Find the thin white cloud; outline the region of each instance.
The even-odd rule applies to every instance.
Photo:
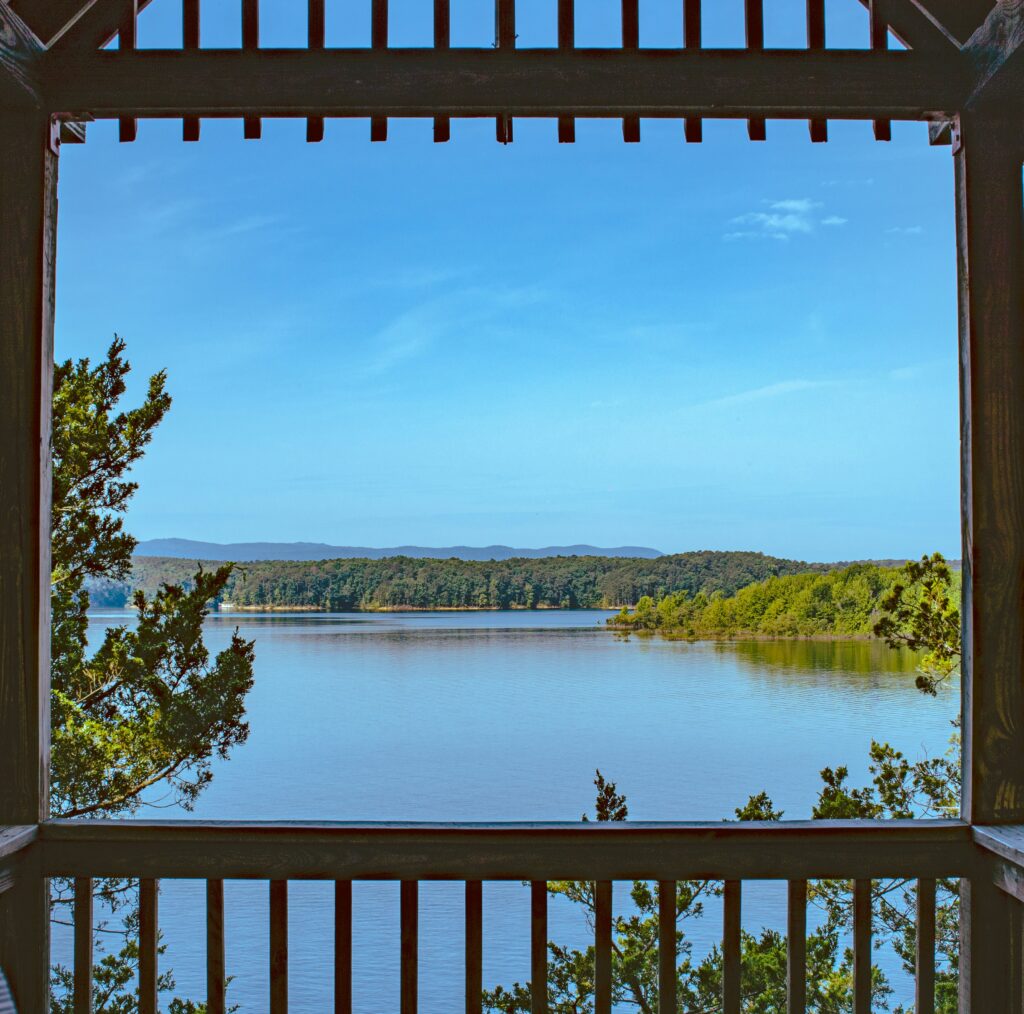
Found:
[[[923,227],[919,225],[911,226],[896,226],[885,229],[886,234],[893,235],[921,235],[924,231]]]
[[[768,399],[772,399],[835,385],[836,381],[812,380],[795,378],[711,399],[689,407],[703,409],[735,406]]]
[[[793,237],[812,234],[818,225],[834,227],[846,224],[846,219],[836,215],[830,215],[819,220],[815,214],[822,206],[821,202],[806,198],[788,198],[765,202],[767,210],[750,211],[732,218],[728,224],[736,227],[725,232],[722,237],[728,241],[752,239],[771,239],[783,242]]]

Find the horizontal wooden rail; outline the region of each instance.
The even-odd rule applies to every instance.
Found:
[[[39,826],[43,874],[48,876],[196,878],[466,880],[559,880],[787,879],[957,876],[974,870],[975,854],[969,826],[958,821],[825,821],[768,823],[618,824],[337,824],[162,821],[51,821]]]
[[[295,117],[435,117],[659,117],[895,119],[924,120],[949,119],[970,87],[963,68],[928,53],[883,50],[545,49],[377,49],[139,50],[68,54],[45,62],[44,79],[48,107],[71,117],[225,117],[251,115]]]

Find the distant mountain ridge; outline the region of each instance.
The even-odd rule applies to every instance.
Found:
[[[459,546],[439,547],[405,546],[382,548],[343,546],[304,542],[284,543],[257,542],[223,544],[176,538],[141,540],[134,551],[136,556],[175,558],[196,560],[245,562],[262,561],[316,561],[336,559],[366,559],[377,560],[401,556],[417,559],[452,559],[479,561],[577,556],[596,556],[610,558],[656,559],[664,555],[661,551],[648,547],[626,546],[606,548],[583,544],[545,547],[533,549],[494,545],[482,547]]]

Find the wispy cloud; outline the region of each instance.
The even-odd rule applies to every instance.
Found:
[[[765,202],[767,210],[750,211],[732,218],[729,224],[735,227],[724,234],[725,239],[731,241],[746,239],[768,239],[787,241],[796,236],[812,234],[818,225],[834,227],[846,224],[846,219],[836,215],[818,219],[817,213],[823,204],[808,198],[789,198]]]
[[[924,231],[923,227],[919,225],[914,225],[910,226],[898,226],[890,227],[885,230],[886,234],[893,235],[921,235]]]
[[[793,378],[704,401],[688,407],[704,409],[736,406],[769,399],[773,399],[835,385],[836,381],[801,379],[803,378]]]

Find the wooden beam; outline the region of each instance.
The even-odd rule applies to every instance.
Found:
[[[123,20],[124,0],[92,0],[74,21],[70,23],[54,38],[49,41],[48,49],[54,54],[97,50],[106,45],[117,35]],[[148,6],[151,0],[138,0],[139,13]]]
[[[963,53],[973,69],[975,76],[972,91],[967,103],[970,106],[986,105],[992,107],[1019,99],[1024,92],[1024,4],[1019,0],[999,0],[983,23],[969,38],[963,49]]]
[[[901,43],[911,49],[945,54],[949,57],[955,57],[960,47],[944,30],[925,14],[914,0],[874,0],[880,17]],[[865,8],[870,8],[873,0],[859,0]]]
[[[1018,124],[967,112],[959,117],[955,151],[960,336],[963,563],[963,818],[974,824],[1024,823],[1024,493],[1024,258],[1022,167]]]
[[[0,237],[0,495],[0,772],[0,825],[35,825],[47,815],[49,763],[50,410],[52,382],[57,180],[55,128],[49,117],[33,112],[0,111]],[[4,897],[5,912],[0,917],[0,965],[5,969],[22,1011],[41,1011],[47,1008],[49,933],[48,888],[37,866],[28,863]]]
[[[996,0],[912,0],[913,4],[937,27],[958,44],[964,44],[985,19]]]
[[[964,113],[958,118],[955,153],[960,336],[963,575],[963,756],[962,815],[974,824],[1024,824],[1024,530],[1024,400],[1024,243],[1021,150],[1017,123],[977,113]],[[965,1014],[1010,1010],[1009,949],[1015,903],[985,875],[976,875],[961,882],[960,1011]]]
[[[81,17],[87,13],[97,0],[9,0],[10,6],[31,28],[44,45],[49,45],[71,30]]]
[[[43,50],[42,44],[28,26],[7,4],[0,2],[0,106],[29,106],[40,108],[42,103],[39,76],[40,56]]]
[[[839,821],[685,824],[421,825],[272,824],[74,820],[45,822],[39,834],[47,875],[185,877],[189,878],[364,879],[542,880],[811,879],[823,877],[950,876],[972,871],[975,853],[968,825],[954,821]]]
[[[53,109],[69,109],[98,118],[129,115],[144,117],[238,116],[255,111],[267,116],[476,116],[687,116],[795,118],[814,116],[850,119],[887,118],[921,120],[944,118],[959,107],[969,82],[958,66],[928,54],[903,51],[797,50],[469,50],[232,50],[92,52],[47,61],[47,98]]]

